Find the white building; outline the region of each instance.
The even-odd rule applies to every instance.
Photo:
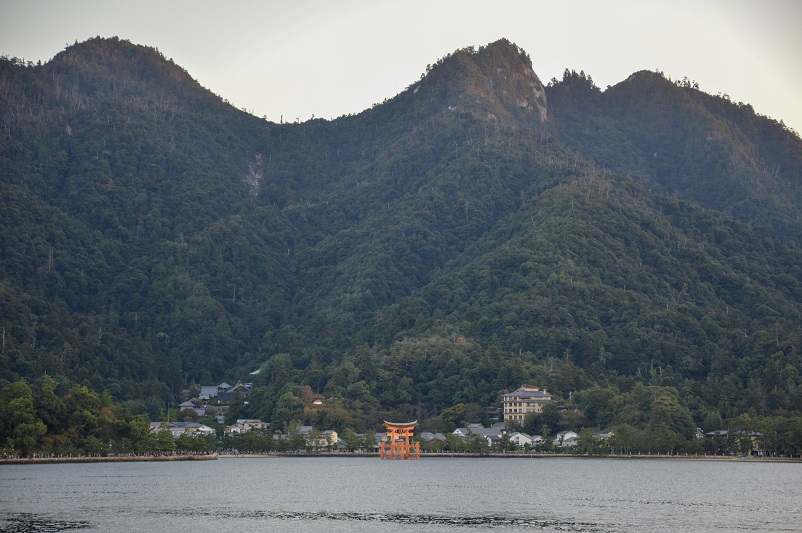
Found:
[[[561,431],[555,435],[553,442],[556,447],[568,447],[577,445],[578,433],[571,431]]]
[[[184,434],[191,436],[201,436],[212,435],[215,433],[214,429],[206,425],[194,422],[150,422],[150,432],[157,432],[165,429],[169,431],[175,439]]]
[[[509,434],[509,440],[513,443],[519,447],[532,446],[534,441],[532,437],[526,433],[518,432],[514,432]]]
[[[467,438],[473,435],[477,435],[482,437],[487,441],[487,445],[490,446],[501,442],[503,435],[502,431],[494,428],[485,428],[478,424],[465,428],[458,428],[453,431],[453,434],[462,438]]]
[[[261,429],[265,430],[269,428],[270,424],[257,419],[237,419],[235,424],[227,426],[224,431],[227,434],[238,434],[245,433],[253,429]]]

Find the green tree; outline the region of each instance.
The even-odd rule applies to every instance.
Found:
[[[560,426],[561,416],[558,406],[553,401],[545,403],[541,412],[539,415],[539,425],[542,427],[548,428],[548,433],[553,434],[557,432]]]
[[[584,428],[579,431],[577,440],[577,444],[575,449],[577,453],[583,454],[594,455],[602,453],[602,448],[593,430],[589,428]]]
[[[63,401],[56,393],[58,382],[50,376],[46,375],[40,379],[40,389],[39,393],[35,395],[34,401],[38,417],[44,422],[48,429],[48,433],[53,434],[61,432],[65,427],[67,423],[67,412],[66,407]]]
[[[146,451],[148,449],[149,441],[152,435],[150,429],[150,423],[148,419],[145,415],[136,415],[128,422],[128,437],[132,444],[133,450],[139,453]]]
[[[278,428],[289,428],[291,422],[301,415],[304,405],[302,400],[290,391],[287,391],[280,396],[276,403],[276,406],[273,412],[273,418],[271,421],[271,427]]]
[[[5,435],[5,446],[26,455],[36,450],[39,440],[47,433],[47,427],[36,415],[33,393],[29,385],[25,381],[21,380],[9,384],[0,391],[0,434]]]
[[[349,428],[345,428],[339,436],[344,442],[346,446],[347,450],[352,452],[357,451],[360,447],[360,440],[358,436],[353,429]]]
[[[585,415],[585,423],[590,426],[597,427],[605,427],[612,422],[615,413],[612,407],[612,400],[616,397],[618,393],[615,389],[596,386],[589,389],[579,391],[573,395],[573,398],[579,408]]]
[[[610,438],[609,443],[614,453],[628,454],[635,450],[636,442],[636,430],[630,424],[617,424],[613,429],[613,434]]]
[[[466,409],[465,404],[460,403],[443,410],[441,413],[440,417],[443,421],[444,427],[444,431],[451,432],[460,427],[465,427],[465,415]]]
[[[84,385],[76,385],[70,389],[64,399],[64,404],[66,409],[69,414],[68,419],[68,424],[71,430],[76,432],[79,438],[83,438],[90,435],[96,435],[100,429],[100,421],[99,416],[102,403],[99,395]]]
[[[714,431],[718,431],[724,429],[724,423],[722,417],[718,411],[710,411],[705,417],[702,426],[703,431],[706,433]]]
[[[176,440],[165,423],[156,430],[152,443],[153,447],[153,451],[164,453],[167,452],[173,452],[176,448]]]
[[[756,422],[747,414],[745,413],[729,421],[729,440],[732,450],[742,455],[750,455],[752,449],[756,447],[757,440]]]

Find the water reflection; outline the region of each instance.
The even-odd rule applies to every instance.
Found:
[[[444,526],[458,529],[464,527],[488,529],[518,527],[530,530],[536,529],[552,531],[577,532],[592,532],[612,531],[589,523],[577,523],[520,516],[504,516],[500,515],[478,516],[391,513],[363,512],[290,511],[195,509],[168,509],[149,512],[148,514],[183,518],[225,520],[284,521],[299,522],[325,521],[411,525]],[[48,516],[29,513],[15,513],[4,516],[0,513],[0,533],[45,533],[87,529],[93,529],[97,525],[87,520],[59,520]]]
[[[576,523],[527,517],[499,516],[471,516],[455,515],[451,516],[424,514],[361,512],[291,511],[221,511],[217,510],[202,512],[193,510],[189,512],[178,512],[178,514],[189,516],[207,515],[217,518],[242,519],[242,518],[263,520],[314,521],[321,520],[386,523],[414,525],[429,525],[463,527],[468,526],[482,526],[486,528],[506,528],[512,526],[542,529],[546,528],[553,531],[567,531],[586,532],[609,531],[608,529],[600,529],[597,525]],[[177,514],[170,511],[162,511],[162,514]]]
[[[15,513],[5,516],[0,515],[0,531],[7,533],[46,533],[85,529],[91,527],[90,521],[81,520],[60,520],[42,515],[38,515],[30,513]]]

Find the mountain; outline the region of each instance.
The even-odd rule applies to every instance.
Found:
[[[231,414],[269,419],[278,427],[296,420],[339,427],[367,428],[384,417],[429,419],[432,426],[497,404],[500,393],[532,381],[586,417],[574,426],[625,423],[641,428],[669,407],[680,412],[670,430],[684,438],[710,415],[790,416],[802,406],[802,254],[800,248],[802,201],[802,140],[792,131],[751,109],[651,72],[639,72],[603,92],[582,72],[542,85],[526,52],[506,40],[444,56],[399,95],[354,116],[277,125],[242,112],[207,90],[157,50],[116,38],[96,38],[69,47],[41,66],[4,58],[0,62],[0,165],[3,191],[0,212],[0,317],[3,329],[0,381],[33,380],[45,374],[110,394],[130,410],[155,415],[193,384],[254,380],[252,395]],[[337,401],[338,408],[305,414],[300,392],[305,385]],[[600,393],[611,415],[596,415]]]
[[[688,79],[673,84],[659,73],[642,71],[603,92],[586,75],[567,71],[563,80],[547,90],[554,109],[553,117],[564,143],[603,166],[636,175],[640,181],[663,192],[724,212],[741,222],[768,228],[773,235],[800,241],[799,213],[802,208],[802,191],[798,188],[802,178],[802,154],[799,149],[799,138],[780,123],[757,115],[749,104],[730,102],[728,95],[712,96],[700,91]]]

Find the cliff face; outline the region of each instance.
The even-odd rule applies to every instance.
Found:
[[[482,74],[488,81],[492,89],[494,95],[508,111],[513,112],[519,109],[538,117],[541,122],[545,122],[548,118],[545,89],[533,69],[530,58],[523,50],[506,40],[500,40],[480,50],[475,56],[474,60],[479,67]]]
[[[430,66],[425,77],[412,85],[406,93],[399,99],[408,110],[428,109],[429,113],[435,112],[467,113],[482,121],[503,121],[511,123],[517,120],[544,122],[548,119],[545,90],[532,67],[531,60],[525,52],[509,41],[503,39],[476,50],[472,47],[456,51]]]

